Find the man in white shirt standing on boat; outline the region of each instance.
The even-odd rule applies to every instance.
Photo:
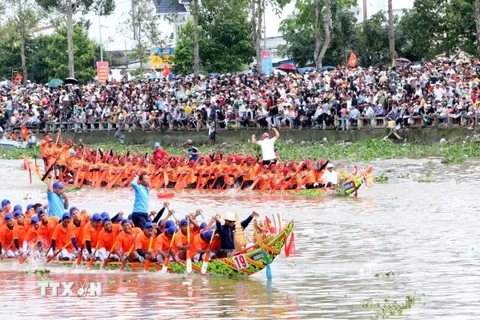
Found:
[[[337,186],[338,182],[338,172],[334,170],[334,165],[330,163],[328,163],[326,167],[328,169],[327,170],[323,175],[322,177],[325,183],[325,186],[328,187],[333,187]]]
[[[255,135],[252,135],[252,143],[260,146],[262,150],[262,155],[263,165],[269,165],[277,162],[274,146],[275,141],[280,137],[279,133],[276,128],[272,128],[275,134],[274,138],[270,138],[268,133],[264,132],[262,136],[263,140],[259,141],[256,140]]]

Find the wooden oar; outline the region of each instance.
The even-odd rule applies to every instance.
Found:
[[[76,260],[76,265],[79,266],[81,264],[83,251],[84,247],[84,244],[82,244],[81,250],[79,255],[78,256]]]
[[[24,255],[24,256],[19,258],[19,264],[21,264],[25,263],[26,259],[27,261],[28,256],[34,247],[35,246],[30,246],[30,248]]]
[[[108,189],[111,189],[113,185],[114,185],[127,169],[128,167],[129,166],[125,166],[126,167],[122,170],[123,171],[119,173],[107,184],[106,188]]]
[[[147,271],[149,270],[151,259],[149,259],[145,261],[144,266],[144,271],[148,272]],[[150,239],[148,251],[151,251],[152,247],[154,231],[153,230],[150,238]]]
[[[260,181],[261,177],[257,177],[250,187],[249,187],[245,190],[250,191],[254,190],[253,189],[259,181]]]
[[[164,264],[161,271],[163,273],[167,273],[169,262],[170,264],[170,252],[174,242],[174,240],[176,233],[173,233],[169,248],[168,253],[168,255],[165,259]]]
[[[97,244],[95,250],[93,254],[93,259],[90,259],[89,263],[88,264],[88,269],[91,269],[96,259],[95,256],[98,249],[99,243],[98,239],[97,242]]]
[[[190,256],[190,250],[189,248],[186,252],[186,272],[189,274],[193,273],[192,272],[192,262]],[[187,236],[188,246],[190,246],[190,222],[188,218],[187,220]]]
[[[127,255],[125,261],[122,262],[120,269],[120,271],[123,271],[127,262],[128,258],[128,257],[131,253],[134,248],[135,245],[136,235],[134,236],[134,240],[128,252],[127,251]]]
[[[201,270],[201,275],[203,276],[206,274],[210,257],[210,252],[212,243],[215,236],[215,233],[212,229],[212,235],[209,244],[209,250],[205,253]]]
[[[70,241],[65,245],[53,255],[48,259],[47,259],[46,263],[48,263],[52,261],[61,251],[71,244],[71,241]]]
[[[115,247],[117,239],[114,242],[110,251],[107,258],[104,261],[102,265],[102,268],[105,269],[107,267],[112,251]]]

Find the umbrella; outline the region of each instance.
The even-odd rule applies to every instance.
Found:
[[[10,87],[14,84],[10,81],[6,80],[1,82],[0,81],[0,86],[3,86]]]
[[[296,71],[296,69],[297,69],[295,65],[288,63],[282,63],[284,64],[280,64],[277,68],[278,69],[286,71]]]
[[[74,85],[78,84],[78,80],[74,78],[66,78],[64,81],[65,84],[76,84]]]
[[[63,84],[63,81],[60,79],[54,78],[56,79],[52,79],[47,83],[48,87],[53,88],[59,87],[59,86]]]
[[[169,79],[176,79],[176,75],[172,73],[169,73],[167,77]]]
[[[337,68],[333,66],[324,66],[323,65],[322,70],[337,70]]]
[[[218,73],[212,73],[208,75],[212,77],[217,77],[222,76]]]

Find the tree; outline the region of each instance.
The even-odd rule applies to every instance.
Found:
[[[206,72],[218,72],[222,73],[239,71],[243,69],[244,65],[250,63],[255,52],[251,37],[252,31],[248,23],[248,11],[245,0],[204,0],[199,12],[199,57],[202,62],[202,70]],[[180,30],[174,57],[174,73],[181,74],[188,74],[194,71],[194,54],[193,50],[194,34],[194,25],[193,21],[188,21]]]
[[[126,18],[119,26],[120,31],[133,33],[136,44],[133,49],[134,53],[133,55],[140,61],[140,72],[143,73],[143,64],[146,60],[151,47],[164,47],[166,43],[159,28],[158,20],[159,18],[156,13],[155,8],[150,0],[132,0],[132,5],[133,9],[125,13]]]
[[[68,77],[75,77],[74,47],[73,38],[73,31],[74,27],[73,22],[73,15],[80,12],[84,14],[88,13],[95,2],[92,0],[35,0],[38,4],[48,12],[56,12],[65,17],[66,23],[67,37],[66,39],[68,47]],[[101,15],[107,15],[114,11],[115,6],[113,0],[106,0],[98,3],[97,1],[97,11],[104,13]],[[102,6],[98,5],[102,2]],[[100,9],[101,6],[104,9]]]
[[[97,44],[88,38],[87,30],[82,23],[77,23],[73,29],[72,40],[76,43],[74,53],[76,57],[75,62],[75,67],[77,70],[76,77],[81,82],[93,81],[96,73],[95,68],[95,55],[99,48]],[[69,54],[67,48],[67,27],[63,27],[58,29],[51,37],[46,50],[48,56],[44,57],[48,66],[50,77],[54,77],[63,79],[69,75]]]
[[[194,27],[193,41],[194,55],[194,72],[195,82],[200,73],[200,59],[199,38],[199,0],[193,0],[194,6],[193,5]]]
[[[28,79],[28,74],[26,52],[26,42],[33,32],[38,26],[39,22],[43,17],[42,12],[36,6],[34,2],[30,0],[8,0],[12,13],[7,22],[6,28],[11,30],[10,35],[20,42],[20,51],[21,65],[23,77],[23,82],[26,83]]]
[[[392,0],[388,0],[388,23],[389,43],[389,47],[392,65],[395,65],[396,55],[395,46],[394,25],[393,19],[394,19],[393,15]]]
[[[314,59],[316,67],[319,69],[322,67],[322,61],[328,47],[329,47],[331,39],[331,34],[330,30],[332,21],[331,14],[331,0],[325,0],[324,4],[323,27],[323,37],[320,33],[319,4],[319,0],[314,0],[314,28],[315,42]]]
[[[477,49],[477,56],[480,56],[480,0],[475,0],[475,19],[476,31]]]

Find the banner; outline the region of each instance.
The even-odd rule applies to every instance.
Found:
[[[261,72],[264,74],[269,75],[271,75],[273,70],[272,55],[271,51],[267,50],[261,52],[262,64],[262,68]]]
[[[98,82],[100,83],[104,83],[109,80],[109,65],[107,61],[97,61],[97,72]]]
[[[171,65],[171,61],[173,57],[174,53],[174,49],[172,48],[151,48],[151,68],[156,69],[162,69],[167,65]]]

